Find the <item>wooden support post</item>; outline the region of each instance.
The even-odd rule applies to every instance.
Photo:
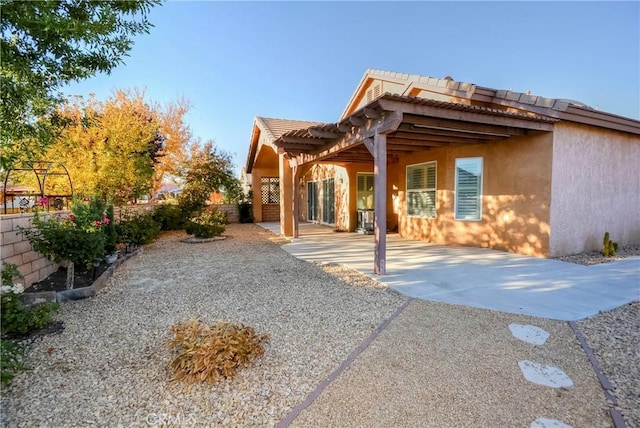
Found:
[[[294,214],[290,211],[293,207],[293,196],[292,192],[293,188],[293,183],[292,170],[288,156],[281,154],[279,158],[280,196],[280,223],[281,235],[289,237],[293,235],[293,218]]]
[[[293,194],[293,204],[292,208],[293,214],[293,238],[299,238],[299,218],[300,196],[300,191],[299,187],[300,182],[299,171],[300,169],[297,165],[297,163],[292,163],[292,168],[293,186],[292,190]]]
[[[375,201],[374,222],[374,274],[383,275],[386,273],[386,232],[387,177],[387,138],[386,134],[380,134],[376,132],[374,136],[374,197]]]

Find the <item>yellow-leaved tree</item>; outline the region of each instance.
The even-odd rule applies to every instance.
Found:
[[[146,102],[142,91],[116,90],[110,98],[103,102],[91,96],[87,99],[79,97],[72,103],[67,103],[60,108],[60,115],[68,122],[60,135],[45,155],[48,160],[63,162],[69,171],[76,194],[99,196],[103,199],[121,204],[151,193],[155,179],[162,180],[163,176],[175,170],[174,164],[183,158],[191,137],[188,127],[183,123],[184,114],[188,111],[188,104],[183,101],[174,102],[163,109],[158,105]]]

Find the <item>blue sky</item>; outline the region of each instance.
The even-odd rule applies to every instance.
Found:
[[[163,103],[183,96],[193,104],[187,119],[194,135],[204,140],[213,139],[220,148],[233,154],[238,169],[245,163],[254,116],[333,122],[337,120],[366,69],[371,68],[441,77],[448,75],[457,80],[500,89],[510,89],[555,98],[575,99],[602,110],[636,119],[640,118],[640,2],[247,2],[198,2],[182,1],[166,3],[153,9],[149,20],[155,25],[150,34],[138,36],[126,62],[108,75],[100,75],[65,88],[67,94],[87,95],[93,93],[105,100],[115,88],[145,88],[148,100]]]

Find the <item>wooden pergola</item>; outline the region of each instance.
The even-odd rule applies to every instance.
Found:
[[[553,125],[558,119],[540,115],[517,113],[481,106],[458,104],[400,95],[384,94],[364,107],[336,123],[331,123],[288,132],[275,141],[279,153],[288,157],[293,179],[293,236],[298,238],[299,196],[294,187],[299,180],[298,171],[300,166],[314,162],[348,163],[374,161],[374,243],[374,273],[386,274],[386,238],[387,162],[396,162],[399,156],[438,147],[489,143],[514,137],[553,131]]]

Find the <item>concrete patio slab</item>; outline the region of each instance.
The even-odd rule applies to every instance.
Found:
[[[598,265],[585,266],[554,260],[530,257],[489,249],[465,247],[451,247],[404,239],[393,233],[387,236],[387,274],[380,276],[373,274],[373,236],[350,233],[336,233],[330,228],[309,224],[300,224],[300,237],[282,247],[295,257],[311,262],[344,264],[403,294],[416,298],[568,321],[583,319],[603,311],[607,311],[640,298],[640,256]],[[263,227],[279,235],[279,223],[259,223]]]

